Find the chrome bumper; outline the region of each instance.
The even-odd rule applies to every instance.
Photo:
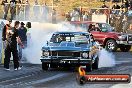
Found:
[[[116,41],[118,45],[119,44],[128,45],[132,45],[132,41]]]

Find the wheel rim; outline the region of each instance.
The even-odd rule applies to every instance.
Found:
[[[109,50],[113,50],[115,48],[115,44],[112,42],[108,42],[107,46]]]

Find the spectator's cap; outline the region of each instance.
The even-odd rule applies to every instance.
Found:
[[[25,25],[22,21],[21,24],[21,25]]]

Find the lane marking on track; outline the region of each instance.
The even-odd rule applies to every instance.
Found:
[[[8,80],[2,81],[1,80],[0,84],[8,82],[17,80],[29,77],[34,75],[35,74],[30,74],[32,75],[29,75],[21,77]]]
[[[132,61],[116,61],[116,64],[128,63]]]
[[[54,76],[48,78],[35,81],[32,81],[31,84],[35,84],[42,83],[53,80],[59,78],[66,76],[67,76],[71,73],[62,73],[58,74]]]
[[[20,86],[25,85],[32,85],[40,83],[42,83],[53,80],[59,78],[69,75],[71,73],[61,73],[56,75],[43,79],[34,81],[26,82],[28,83],[17,82],[19,83],[14,83],[7,85],[2,85],[5,87],[9,87],[17,85],[22,85]],[[14,81],[24,78],[32,76],[33,75],[29,75],[29,76],[22,77],[10,80],[4,81],[2,82],[7,82]],[[0,81],[0,83],[1,83],[1,82]]]
[[[131,82],[127,84],[117,84],[109,88],[132,88],[132,82]],[[132,77],[131,78],[132,80]]]

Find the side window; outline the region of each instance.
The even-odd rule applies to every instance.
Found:
[[[57,35],[55,34],[53,34],[50,40],[50,42],[57,42],[56,39]]]

